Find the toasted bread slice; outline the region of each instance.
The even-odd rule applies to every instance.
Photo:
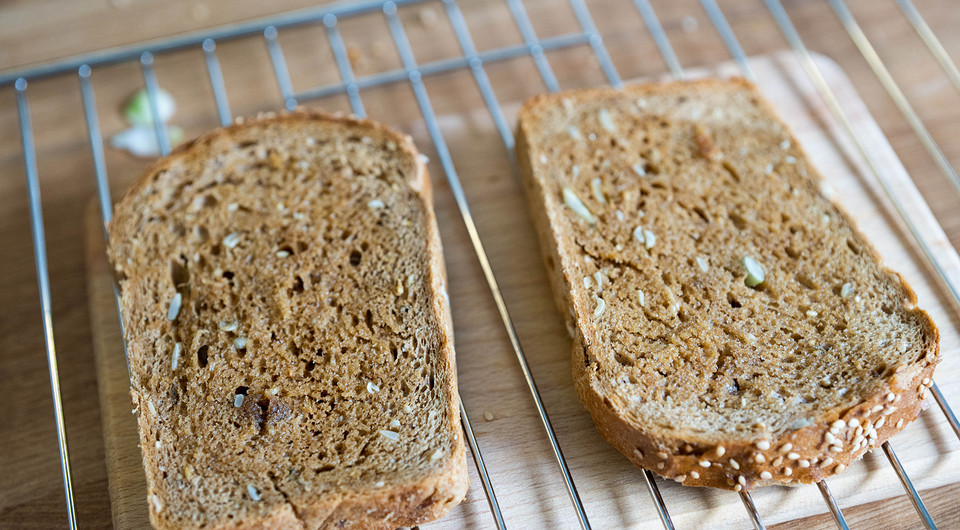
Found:
[[[818,481],[839,471],[915,419],[939,356],[938,331],[927,314],[915,306],[916,296],[899,275],[884,267],[876,251],[839,206],[822,194],[820,177],[789,131],[753,86],[744,81],[703,80],[573,92],[535,97],[520,112],[518,157],[556,297],[574,340],[573,371],[576,390],[604,438],[637,465],[689,485],[748,490],[756,486]]]
[[[427,171],[410,139],[370,121],[304,112],[249,120],[202,136],[152,165],[120,202],[109,226],[109,256],[118,276],[134,404],[138,417],[151,520],[156,528],[397,528],[436,519],[464,498],[468,481],[459,417],[452,330],[441,250]]]

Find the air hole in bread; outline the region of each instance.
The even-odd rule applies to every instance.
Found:
[[[798,282],[807,289],[814,290],[818,289],[819,285],[812,279],[804,273],[800,271],[795,277]]]
[[[304,283],[300,276],[294,276],[294,283],[292,288],[292,292],[298,294],[304,292]]]
[[[847,246],[854,254],[859,255],[861,251],[860,250],[859,246],[855,244],[852,240],[848,239],[846,242]]]
[[[727,294],[727,298],[729,305],[733,308],[741,308],[742,304],[737,300],[733,293],[729,293]]]
[[[355,250],[351,252],[349,257],[349,261],[352,266],[356,267],[360,265],[362,258],[362,254],[359,250]]]
[[[187,266],[187,259],[182,255],[180,255],[180,259],[175,259],[170,261],[170,269],[171,279],[174,285],[178,287],[189,283],[189,272]]]
[[[710,223],[710,217],[702,207],[698,206],[691,208],[705,223]]]
[[[747,225],[747,221],[743,216],[736,212],[729,212],[728,215],[729,218],[738,230],[744,230]]]
[[[208,352],[209,346],[203,345],[197,350],[197,354],[198,364],[200,368],[205,368],[208,363]]]

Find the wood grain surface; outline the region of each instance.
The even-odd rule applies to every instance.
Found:
[[[77,81],[69,75],[31,83],[30,96],[36,133],[53,296],[54,331],[58,348],[79,521],[84,528],[110,527],[112,519],[94,353],[93,315],[89,306],[83,218],[95,188]],[[16,110],[12,87],[1,87],[0,98],[0,236],[6,247],[0,266],[0,384],[7,398],[0,428],[0,528],[61,528],[66,522],[43,343]],[[569,390],[569,373],[558,368],[567,360],[566,339],[538,339],[565,332],[550,303],[529,224],[516,214],[523,205],[500,139],[495,134],[469,71],[428,78],[427,85],[445,131],[467,131],[460,139],[449,138],[478,223],[542,390],[556,422],[589,424]],[[464,399],[490,452],[523,445],[535,472],[500,463],[494,477],[501,495],[512,498],[549,483],[555,476],[529,400],[511,391],[524,388],[514,360],[440,171],[434,162],[438,210],[449,268],[470,281],[451,285],[462,374],[479,367],[500,375],[498,380],[474,387],[463,377]],[[0,5],[0,70],[113,45],[138,41],[304,6],[307,2],[78,1],[10,2]],[[847,74],[926,199],[954,247],[960,240],[960,200],[884,93],[824,0],[796,0],[785,2],[808,45],[836,60]],[[960,99],[891,0],[850,0],[850,6],[950,160],[960,165],[960,144],[951,130],[960,116]],[[615,63],[625,78],[662,74],[665,65],[633,5],[625,0],[587,0]],[[277,109],[281,102],[262,41],[254,38],[224,43],[218,48],[233,110],[237,115]],[[198,49],[157,57],[159,82],[174,94],[180,107],[174,122],[193,135],[216,125],[216,112]],[[683,65],[690,67],[724,61],[730,57],[697,0],[653,1]],[[321,28],[305,27],[280,33],[297,89],[340,81]],[[342,29],[359,75],[400,66],[380,16],[343,20]],[[417,58],[422,62],[459,55],[459,48],[439,5],[401,9]],[[719,1],[748,53],[755,55],[784,49],[784,39],[760,0]],[[136,64],[97,68],[94,74],[99,114],[106,135],[124,127],[118,108],[143,82]],[[463,1],[461,5],[480,50],[522,42],[503,2]],[[920,524],[905,497],[872,503],[841,495],[841,504],[853,527],[914,528]],[[369,115],[423,136],[422,121],[408,84],[363,92]],[[544,89],[530,59],[523,58],[486,67],[502,102],[519,101]],[[605,81],[588,47],[547,53],[562,88],[600,85]],[[951,54],[960,55],[960,10],[949,0],[917,0],[918,6]],[[577,31],[576,20],[565,3],[532,0],[525,3],[540,37]],[[934,519],[944,528],[960,526],[960,487],[920,483]],[[108,149],[108,171],[116,197],[140,171],[146,162]],[[634,490],[588,502],[619,503],[631,510],[650,510],[641,482]],[[565,519],[571,512],[562,494],[532,500],[528,511],[547,509]],[[479,526],[490,522],[476,487],[466,508]],[[346,98],[338,96],[307,103],[330,109],[348,110]],[[818,515],[788,527],[831,527],[829,515]],[[593,465],[590,452],[581,456],[576,473],[590,475]],[[948,430],[938,439],[951,454],[960,444]],[[880,458],[873,465],[896,488],[895,478]],[[935,460],[910,471],[921,475],[948,461]],[[612,455],[597,437],[596,458]],[[602,519],[597,526],[616,527],[630,522]],[[516,416],[499,416],[510,405],[521,409]],[[486,409],[499,418],[489,423],[479,419]],[[763,512],[772,522],[780,511],[770,508]],[[541,525],[562,526],[559,519],[546,518]],[[955,385],[948,395],[956,405],[959,398]],[[436,161],[429,143],[420,146]],[[923,418],[941,418],[932,409]],[[817,501],[815,489],[803,494]],[[673,510],[678,498],[667,498]]]

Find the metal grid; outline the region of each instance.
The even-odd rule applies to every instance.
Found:
[[[463,69],[471,72],[515,170],[514,137],[483,65],[528,55],[532,59],[546,87],[553,93],[561,89],[544,52],[573,46],[589,46],[611,87],[623,86],[584,0],[568,0],[582,31],[539,40],[520,0],[505,0],[525,43],[478,52],[456,0],[365,0],[356,3],[304,10],[204,32],[99,52],[0,75],[0,86],[15,85],[45,342],[69,523],[75,529],[76,518],[54,339],[51,296],[36,155],[27,92],[28,80],[75,71],[79,80],[103,223],[110,221],[112,211],[102,139],[91,80],[93,66],[138,60],[152,111],[157,116],[159,86],[153,67],[153,54],[201,46],[220,124],[227,125],[233,120],[216,51],[216,41],[262,34],[286,108],[292,109],[305,100],[346,93],[354,114],[366,117],[361,90],[405,81],[411,86],[517,360],[582,529],[591,526],[543,403],[472,215],[458,175],[423,81],[424,76]],[[948,277],[905,208],[859,138],[779,0],[763,0],[801,65],[884,191],[944,289],[960,308],[960,289]],[[320,22],[325,29],[342,82],[295,93],[278,38],[279,29]],[[358,78],[354,75],[337,19],[379,11],[385,18],[403,68]],[[945,176],[960,192],[960,178],[920,119],[842,0],[828,0],[836,15],[882,85]],[[459,57],[418,64],[397,11],[398,5],[441,2],[463,53]],[[960,72],[911,0],[895,0],[956,89],[960,92]],[[649,0],[632,0],[674,78],[687,77]],[[715,0],[699,0],[745,78],[755,79],[748,59]],[[461,402],[460,415],[496,527],[507,528],[466,410]],[[883,450],[927,529],[937,527],[889,442],[885,442]],[[643,470],[645,482],[664,528],[674,528],[652,471]],[[817,486],[838,527],[847,529],[847,523],[825,480]],[[960,437],[959,422],[936,384],[931,382],[930,391],[956,435]],[[749,493],[741,491],[739,495],[755,529],[765,527]],[[171,151],[165,123],[155,120],[155,133],[163,155]]]

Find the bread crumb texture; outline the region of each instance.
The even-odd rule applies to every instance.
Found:
[[[250,120],[205,135],[152,166],[118,205],[110,228],[109,254],[119,280],[134,403],[137,408],[153,525],[166,528],[315,528],[338,527],[393,528],[435,519],[463,498],[467,486],[465,454],[459,430],[454,360],[442,262],[426,173],[408,139],[372,122],[305,112]]]
[[[521,111],[518,147],[528,194],[561,310],[576,331],[573,361],[576,387],[603,436],[635,463],[687,484],[747,490],[757,485],[815,481],[842,469],[915,417],[938,357],[938,332],[926,313],[915,307],[915,295],[897,274],[883,267],[878,254],[840,207],[821,194],[821,179],[793,137],[752,85],[744,81],[705,81],[583,91],[533,98]]]

